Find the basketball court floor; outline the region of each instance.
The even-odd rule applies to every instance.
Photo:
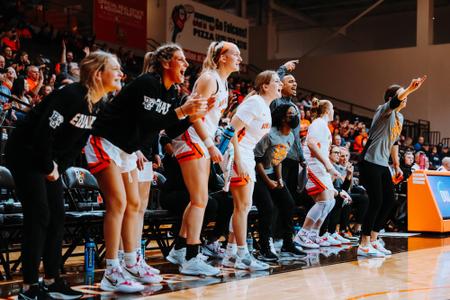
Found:
[[[350,299],[450,299],[450,237],[422,236],[424,235],[383,237],[387,247],[393,251],[393,256],[385,258],[359,258],[356,254],[356,247],[350,245],[341,247],[331,247],[308,251],[308,256],[301,260],[292,260],[285,258],[267,272],[257,272],[237,271],[225,268],[221,274],[216,277],[207,277],[203,278],[183,276],[178,273],[177,267],[165,262],[161,258],[148,261],[161,270],[165,280],[161,284],[151,285],[141,294],[126,295],[102,292],[94,282],[100,282],[103,270],[98,270],[93,278],[78,271],[80,266],[69,266],[65,277],[75,288],[85,293],[84,299],[232,299]],[[21,280],[0,283],[0,298],[5,299],[15,299],[21,287]]]

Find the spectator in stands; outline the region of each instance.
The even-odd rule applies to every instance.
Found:
[[[332,246],[338,246],[342,244],[350,243],[351,241],[341,236],[337,230],[337,226],[341,223],[341,216],[344,205],[347,210],[352,200],[348,193],[352,183],[353,175],[353,166],[350,164],[343,166],[339,165],[341,150],[340,146],[332,145],[330,151],[329,158],[334,167],[340,174],[333,180],[333,185],[338,193],[335,196],[335,204],[334,206],[327,216],[321,228],[322,240],[328,243]]]
[[[14,178],[16,193],[22,204],[23,218],[22,270],[24,279],[23,290],[19,295],[19,299],[43,299],[55,297],[62,299],[76,299],[82,297],[83,293],[72,290],[60,276],[60,270],[62,258],[62,243],[64,232],[64,202],[62,181],[60,176],[80,153],[88,138],[92,124],[95,119],[93,108],[107,93],[119,88],[117,78],[121,76],[120,66],[115,57],[107,53],[96,53],[82,63],[82,84],[75,84],[47,97],[45,105],[41,105],[30,112],[30,116],[17,126],[10,136],[6,151],[6,162]],[[39,268],[42,257],[45,274],[42,286],[39,282]]]
[[[406,182],[413,172],[412,167],[414,163],[414,154],[409,151],[405,153],[404,154],[402,158],[400,166],[403,172],[403,182],[400,183],[398,189],[401,193],[406,194],[407,186]]]
[[[16,64],[16,70],[19,75],[27,75],[26,72],[27,68],[31,65],[31,63],[29,59],[28,53],[24,51],[21,51],[17,61]]]
[[[350,211],[347,206],[347,208],[343,210],[341,217],[341,222],[340,227],[341,235],[345,238],[352,240],[350,241],[358,240],[360,236],[362,224],[368,208],[369,202],[365,189],[360,185],[358,184],[359,180],[353,176],[352,181],[350,188],[350,196],[352,200],[351,205],[354,209],[354,217],[355,221],[353,226],[350,230]],[[349,162],[350,156],[350,151],[345,147],[341,147],[340,152],[339,165],[341,169],[345,169],[347,173],[346,174],[348,177],[353,170],[353,165]],[[340,172],[343,174],[343,171]]]
[[[283,239],[283,245],[280,251],[298,258],[305,255],[296,248],[292,240],[293,229],[292,218],[295,204],[291,194],[285,185],[282,176],[282,162],[286,157],[289,150],[295,141],[292,129],[298,127],[299,121],[298,108],[292,104],[279,104],[272,112],[272,126],[270,132],[259,141],[254,150],[257,176],[253,196],[253,203],[258,207],[259,223],[259,230],[260,256],[257,258],[263,261],[278,261],[278,256],[272,251],[271,242],[273,239],[274,227],[274,209],[276,206],[281,222],[281,235]]]
[[[340,135],[338,134],[337,134],[333,136],[333,141],[332,145],[339,147],[342,146],[342,140]]]
[[[302,104],[305,110],[310,110],[312,107],[312,100],[313,96],[310,94],[308,95],[304,98],[302,99],[301,104],[301,106]]]
[[[300,136],[301,138],[306,137],[308,129],[311,123],[307,118],[306,120],[305,112],[304,110],[300,110]]]
[[[423,147],[424,143],[424,138],[423,136],[419,136],[418,141],[414,146],[415,151],[421,151]]]
[[[299,164],[304,164],[304,158],[300,138],[300,123],[294,129],[293,127],[294,142],[287,155],[286,159],[283,160],[283,179],[289,191],[294,198],[298,198],[299,196],[297,192]],[[298,60],[291,60],[282,65],[277,71],[283,84],[281,92],[282,97],[273,101],[271,104],[270,108],[272,112],[279,106],[283,104],[291,104],[296,111],[296,115],[300,118],[300,112],[298,108],[294,103],[294,98],[297,94],[297,83],[295,77],[291,74],[287,73],[294,71]]]
[[[15,121],[20,121],[24,119],[27,113],[31,108],[31,98],[27,94],[29,90],[27,81],[24,77],[20,76],[14,81],[11,94],[19,99],[23,103],[13,102],[13,106],[20,110],[12,111],[12,119]]]
[[[5,59],[6,63],[6,66],[13,66],[14,68],[15,56],[10,46],[4,46],[3,49],[3,55]]]
[[[6,61],[4,56],[0,55],[0,71],[4,70],[6,67]]]
[[[439,166],[441,166],[441,158],[438,152],[437,146],[433,146],[430,153],[429,152],[430,166],[433,170],[438,169]]]
[[[445,157],[442,161],[442,166],[437,169],[437,171],[444,172],[450,172],[450,157]]]
[[[411,169],[413,170],[411,171],[422,170],[428,170],[429,168],[429,160],[424,151],[417,151],[415,155],[415,162]]]
[[[366,131],[364,129],[360,128],[360,132],[358,136],[355,138],[353,146],[353,150],[359,154],[361,154],[366,144],[368,139],[368,135]]]
[[[44,78],[43,72],[41,68],[41,70],[37,67],[33,65],[29,65],[26,70],[27,76],[26,80],[28,85],[28,93],[33,97],[37,96],[43,84]]]
[[[15,69],[13,67],[9,67],[6,69],[6,73],[2,76],[0,80],[2,83],[2,85],[6,87],[10,90],[12,89],[13,83],[17,76]]]
[[[12,51],[17,52],[20,48],[20,42],[15,28],[12,28],[7,31],[6,32],[5,36],[1,39],[1,45],[9,47]]]
[[[441,155],[441,160],[442,160],[446,157],[450,157],[449,147],[447,146],[446,146],[442,148]]]

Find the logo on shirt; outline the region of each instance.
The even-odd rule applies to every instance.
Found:
[[[261,129],[270,129],[271,125],[270,123],[263,123]]]
[[[77,170],[76,169],[75,173],[78,183],[82,185],[83,184],[84,184],[85,177],[85,173],[81,171]]]
[[[80,113],[76,114],[70,122],[70,124],[78,128],[85,129],[92,129],[92,125],[96,118],[96,116],[86,115]]]
[[[54,110],[50,118],[48,119],[50,120],[49,125],[51,128],[55,129],[63,123],[64,119],[64,118],[60,113],[55,110]]]
[[[166,115],[169,110],[171,106],[171,104],[165,102],[159,99],[149,98],[151,97],[144,96],[144,98],[143,105],[145,110],[151,111],[153,110],[163,115]]]
[[[272,165],[275,166],[279,165],[279,163],[285,159],[287,155],[287,152],[289,143],[287,147],[285,144],[276,144],[278,145],[274,145],[273,156],[272,161]]]

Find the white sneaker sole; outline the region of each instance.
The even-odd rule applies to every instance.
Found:
[[[382,258],[386,256],[384,254],[380,252],[376,253],[369,253],[361,251],[357,251],[357,255],[360,256],[369,257],[373,257]]]
[[[111,285],[109,282],[106,282],[102,279],[100,286],[100,288],[104,291],[114,292],[129,293],[135,293],[143,291],[146,288],[142,285],[136,285],[133,287],[127,286],[123,286],[119,287]]]
[[[211,272],[206,272],[195,270],[183,269],[181,266],[179,272],[184,275],[199,276],[215,276],[219,274],[220,274],[220,269],[217,269],[217,271]]]
[[[69,300],[74,299],[78,299],[84,296],[82,295],[76,296],[72,296],[56,292],[49,292],[47,293],[51,298],[56,299],[65,299]]]
[[[126,275],[134,281],[145,284],[155,284],[159,283],[163,280],[162,276],[153,274],[152,276],[147,277],[140,277],[136,276],[128,271],[125,267],[123,270],[127,273]]]

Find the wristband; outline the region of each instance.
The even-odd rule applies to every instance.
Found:
[[[208,137],[204,140],[203,141],[203,142],[206,147],[206,148],[210,148],[210,147],[214,146],[214,144],[211,138],[209,137]]]

